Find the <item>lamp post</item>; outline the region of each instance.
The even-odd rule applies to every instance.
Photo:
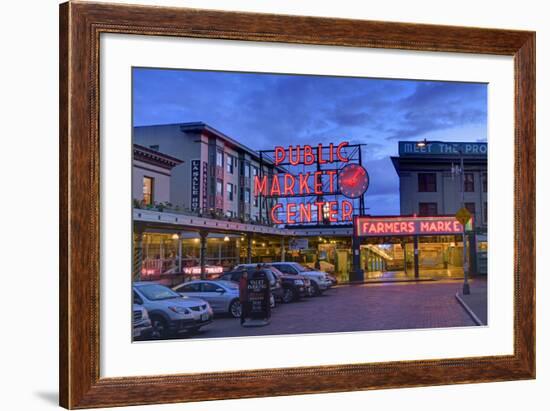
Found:
[[[463,259],[462,257],[464,275],[463,292],[464,295],[470,295],[470,288],[468,278],[468,271],[469,269],[467,260],[466,241],[466,224],[464,224],[462,233],[463,253]],[[460,181],[461,189],[460,187],[461,199],[461,208],[465,208],[465,193],[464,186],[465,182],[464,165],[464,159],[463,152],[462,148],[458,147],[452,147],[457,150],[459,154],[460,166],[459,174],[460,176]],[[427,141],[425,138],[424,140],[417,142],[416,145],[419,148],[427,147],[430,144],[436,143],[443,144],[449,144],[441,141]],[[453,168],[452,172],[455,173],[455,169]]]

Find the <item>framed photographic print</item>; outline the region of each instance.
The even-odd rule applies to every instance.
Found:
[[[139,6],[69,2],[60,6],[60,404],[68,409],[527,379],[535,378],[535,36],[533,32]]]

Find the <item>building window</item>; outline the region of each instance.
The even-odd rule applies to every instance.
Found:
[[[253,203],[254,207],[258,207],[259,203],[258,196],[255,196],[253,200]]]
[[[223,153],[221,150],[217,150],[216,153],[216,166],[221,167],[223,167]]]
[[[466,202],[465,204],[464,202],[464,207],[469,211],[471,215],[475,217],[476,211],[475,203],[473,202]]]
[[[486,202],[484,202],[483,207],[483,219],[484,223],[487,223],[488,221],[488,203]]]
[[[244,191],[245,196],[244,199],[245,203],[250,203],[250,189],[248,188],[247,187]]]
[[[219,179],[217,179],[216,182],[216,195],[221,196],[223,195],[223,181]]]
[[[482,188],[483,192],[487,192],[488,185],[487,184],[487,173],[482,173]]]
[[[233,201],[234,195],[234,187],[232,183],[227,183],[227,188],[228,200]]]
[[[435,202],[422,202],[420,203],[419,204],[419,215],[422,216],[437,216],[438,214],[438,210],[437,203]]]
[[[227,155],[227,172],[231,174],[234,174],[234,167],[235,159],[233,156],[229,155]]]
[[[154,179],[151,177],[144,176],[146,177],[143,177],[143,203],[147,205],[153,204],[154,199],[153,196],[153,189]]]
[[[464,191],[467,192],[473,192],[475,191],[474,178],[474,173],[464,173]]]
[[[242,161],[241,164],[241,174],[245,176],[246,177],[250,177],[250,165],[248,162]]]
[[[252,166],[252,173],[253,177],[257,176],[258,174],[258,168],[254,166]]]
[[[436,173],[418,173],[418,191],[421,192],[436,192],[437,190],[436,177]]]

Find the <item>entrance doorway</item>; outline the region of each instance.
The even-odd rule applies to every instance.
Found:
[[[361,267],[364,271],[366,279],[396,280],[407,279],[443,279],[462,278],[464,274],[462,262],[462,241],[461,236],[417,236],[416,242],[414,236],[397,236],[389,238],[371,238],[363,239],[361,247]],[[415,271],[415,248],[417,255],[417,268]]]

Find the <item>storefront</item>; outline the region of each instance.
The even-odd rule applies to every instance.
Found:
[[[355,236],[360,243],[376,244],[379,248],[384,248],[388,256],[386,270],[398,273],[395,277],[432,278],[455,278],[464,276],[464,247],[466,247],[466,266],[471,274],[475,272],[475,236],[472,230],[472,220],[467,224],[465,229],[454,216],[432,216],[428,217],[408,216],[385,216],[381,217],[367,216],[359,216],[354,220]]]

